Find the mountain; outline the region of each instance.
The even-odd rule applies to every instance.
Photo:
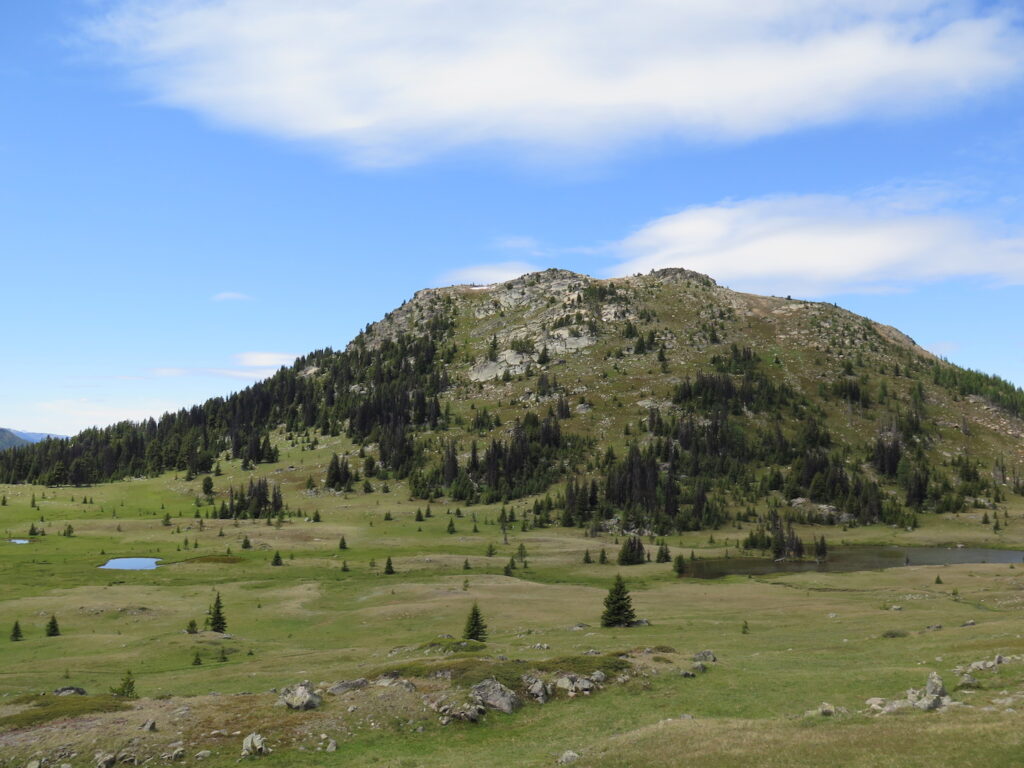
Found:
[[[4,450],[9,448],[27,445],[31,442],[12,430],[4,428],[0,428],[0,450]]]
[[[808,521],[916,525],[917,515],[991,504],[1009,493],[1024,493],[1024,391],[996,377],[959,368],[928,353],[899,331],[830,304],[734,292],[695,272],[673,269],[606,281],[555,268],[496,285],[425,289],[358,335],[344,350],[316,350],[268,379],[233,395],[138,424],[128,422],[0,454],[0,482],[89,483],[168,471],[207,473],[221,456],[239,457],[249,466],[275,459],[279,442],[306,431],[349,434],[385,470],[406,479],[415,497],[491,502],[536,495],[535,509],[552,522],[576,526],[608,526],[660,532],[716,527],[760,499],[794,499]],[[328,486],[345,487],[356,476],[343,461],[328,473]]]
[[[50,433],[27,432],[13,429],[8,429],[6,430],[30,443],[36,443],[46,439],[47,438],[54,438],[59,439],[67,437],[66,435],[61,435]]]

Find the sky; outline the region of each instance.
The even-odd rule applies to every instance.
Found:
[[[5,319],[0,370],[0,427],[64,434],[125,419],[142,419],[239,390],[314,348],[342,348],[358,331],[425,287],[464,282],[488,283],[556,265],[605,279],[675,265],[697,270],[736,290],[829,301],[901,329],[926,348],[958,364],[1024,383],[1024,8],[1020,3],[943,0],[640,0],[519,0],[51,0],[0,3],[0,282]]]

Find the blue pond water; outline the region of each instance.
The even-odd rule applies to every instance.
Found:
[[[10,543],[19,544],[26,544],[30,543],[28,539],[22,539],[17,538],[13,539],[9,539]]]
[[[136,557],[130,557],[126,558],[113,558],[103,565],[98,567],[104,569],[129,570],[151,570],[157,568],[158,558]]]

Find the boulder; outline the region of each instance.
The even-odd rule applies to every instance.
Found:
[[[684,670],[680,671],[680,676],[687,678],[695,678],[696,674],[690,670]]]
[[[703,650],[693,655],[693,661],[698,662],[710,662],[712,663],[717,662],[717,658],[713,651],[709,650]]]
[[[606,674],[599,670],[597,670],[590,675],[590,679],[597,684],[601,684],[605,682],[607,678]]]
[[[112,768],[116,763],[117,758],[115,753],[96,753],[94,760],[95,768]]]
[[[208,758],[212,756],[212,752],[209,750],[201,750],[194,755],[194,759],[199,760],[203,760]]]
[[[252,756],[261,756],[271,754],[271,750],[266,744],[261,734],[254,732],[246,736],[243,741],[241,756],[244,758]]]
[[[825,717],[833,717],[840,715],[848,714],[848,711],[842,707],[837,707],[827,702],[822,702],[817,708],[810,710],[805,713],[805,717],[814,717],[818,716]]]
[[[337,682],[327,688],[327,694],[334,695],[339,695],[348,691],[360,689],[366,687],[369,683],[366,678],[359,678],[357,679]]]
[[[697,662],[692,665],[693,672],[698,673],[703,673],[707,671],[708,667],[702,662]]]
[[[337,751],[338,745],[335,739],[330,739],[327,744],[325,748],[325,752],[330,752],[332,753]]]
[[[82,695],[82,696],[87,695],[86,690],[80,687],[74,686],[64,686],[53,691],[56,696]]]
[[[157,725],[155,721],[151,719],[144,722],[140,729],[147,732],[157,732]]]
[[[885,699],[878,697],[874,697],[866,700],[865,704],[870,709],[874,711],[882,711],[886,704]]]
[[[495,679],[487,679],[472,687],[471,694],[480,704],[507,714],[511,714],[521,706],[521,701],[516,693]]]
[[[968,673],[964,673],[959,679],[959,688],[975,688],[979,686],[979,681],[975,677]]]
[[[580,759],[580,755],[572,750],[567,750],[557,759],[557,764],[564,765],[574,763]]]
[[[942,678],[936,672],[932,671],[928,677],[925,689],[925,696],[932,696],[943,697],[947,695]]]
[[[943,705],[942,697],[932,694],[926,694],[917,699],[913,704],[913,706],[924,711],[929,711],[941,708]]]
[[[309,681],[304,682],[284,688],[279,696],[277,706],[286,706],[290,709],[297,710],[304,710],[315,709],[321,705],[322,699],[313,689]]]
[[[899,699],[887,703],[884,707],[882,711],[883,714],[891,714],[899,712],[903,710],[914,708],[914,704],[910,701],[905,699]]]

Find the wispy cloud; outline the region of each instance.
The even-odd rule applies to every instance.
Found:
[[[480,284],[489,284],[502,282],[516,278],[524,274],[540,270],[542,268],[529,263],[518,261],[495,262],[468,266],[448,272],[441,276],[438,282],[444,285],[451,285],[475,283]]]
[[[227,301],[245,301],[250,300],[253,298],[247,294],[236,292],[223,292],[215,294],[211,298],[212,301],[220,302]]]
[[[979,222],[960,212],[928,203],[929,195],[908,190],[901,194],[892,190],[860,196],[805,195],[762,198],[693,207],[650,222],[609,249],[619,262],[606,273],[621,275],[668,267],[684,267],[705,273],[735,288],[763,293],[817,296],[846,292],[871,292],[898,289],[923,282],[966,276],[987,277],[1005,283],[1024,283],[1024,232],[1012,231],[996,222]]]
[[[285,138],[326,144],[361,164],[402,164],[465,145],[509,143],[533,150],[600,152],[634,140],[673,134],[700,141],[739,141],[863,117],[904,115],[947,106],[1020,78],[1024,61],[1024,33],[1005,6],[942,0],[673,0],[587,0],[583,2],[419,0],[288,0],[114,0],[113,8],[86,27],[87,37],[131,73],[160,102],[196,112],[219,123]]]
[[[235,355],[234,357],[238,364],[245,367],[277,367],[289,365],[294,362],[297,356],[293,354],[269,352],[246,352]]]

